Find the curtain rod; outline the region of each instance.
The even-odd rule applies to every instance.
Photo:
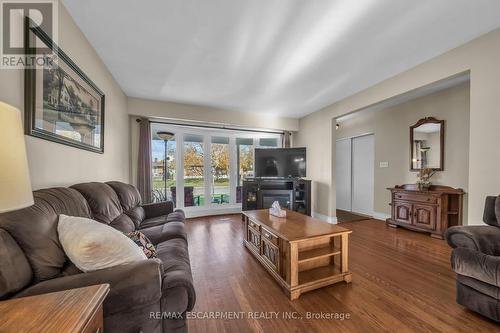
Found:
[[[202,128],[219,129],[235,131],[252,132],[264,133],[273,134],[280,134],[284,135],[285,131],[277,131],[267,130],[253,129],[233,127],[224,125],[216,126],[217,125],[212,125],[194,124],[177,122],[161,121],[148,120],[150,123],[161,124],[181,126],[192,127]],[[136,119],[139,123],[142,119]]]

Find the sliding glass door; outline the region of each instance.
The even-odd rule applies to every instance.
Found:
[[[211,170],[212,174],[211,199],[211,204],[227,204],[231,203],[230,186],[230,156],[229,137],[211,136]]]
[[[237,207],[241,206],[241,188],[243,179],[254,177],[254,151],[256,147],[281,147],[281,134],[242,131],[211,129],[152,123],[152,153],[153,197],[154,201],[172,200],[177,207],[182,207],[187,209]]]
[[[205,201],[205,176],[204,169],[205,171],[204,156],[204,138],[202,135],[192,134],[184,134],[184,143],[183,152],[184,168],[183,172],[184,178],[184,207],[197,206],[203,206]]]

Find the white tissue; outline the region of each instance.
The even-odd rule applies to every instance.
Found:
[[[274,201],[271,208],[269,208],[269,211],[270,215],[276,216],[279,217],[286,217],[286,210],[282,209],[278,201]]]

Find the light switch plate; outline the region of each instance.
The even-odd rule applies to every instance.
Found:
[[[389,166],[389,162],[380,162],[379,165],[380,168],[388,168]]]

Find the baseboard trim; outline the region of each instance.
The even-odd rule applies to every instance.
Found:
[[[383,213],[378,212],[374,212],[373,214],[373,218],[379,220],[385,221],[386,219],[390,218],[390,215]]]
[[[241,213],[242,210],[241,205],[233,205],[225,207],[189,207],[183,208],[186,218],[194,218],[199,217],[210,216],[230,214],[236,214]]]
[[[333,216],[329,216],[325,215],[315,212],[313,212],[312,215],[312,217],[316,218],[323,221],[333,224],[337,224],[337,217]]]

